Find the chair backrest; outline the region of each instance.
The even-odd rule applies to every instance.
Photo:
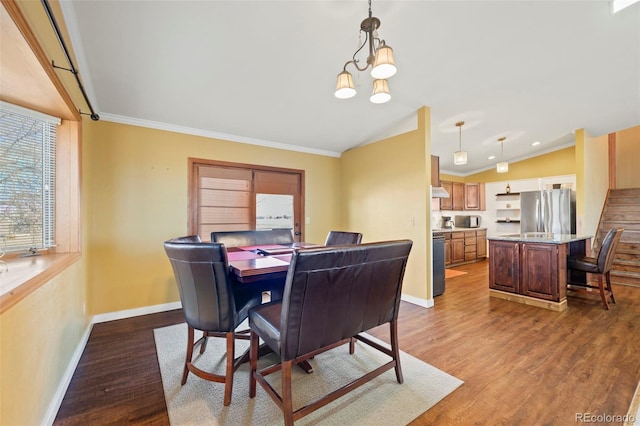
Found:
[[[301,250],[293,253],[287,276],[284,293],[281,318],[281,357],[283,361],[292,359],[390,321],[397,319],[401,294],[402,282],[407,261],[412,244],[411,240],[402,240],[355,245]]]
[[[228,278],[229,269],[226,251],[223,245],[219,243],[208,243],[194,242],[180,238],[164,242],[164,248],[170,260],[178,287],[186,322],[194,328],[200,330],[225,332],[234,330],[237,325],[238,316],[236,312],[234,297],[231,286],[231,282]]]
[[[227,247],[253,246],[271,244],[280,244],[284,245],[294,243],[293,233],[291,228],[280,228],[282,229],[260,230],[226,231],[222,232],[211,232],[211,241],[222,243]]]
[[[330,231],[327,236],[324,246],[335,245],[356,244],[360,244],[362,240],[362,234],[354,232]]]
[[[608,231],[604,238],[597,257],[597,265],[600,273],[604,273],[609,272],[612,266],[615,255],[615,252],[624,230],[623,228],[613,228]]]

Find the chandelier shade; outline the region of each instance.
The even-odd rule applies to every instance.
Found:
[[[393,56],[393,51],[391,47],[383,44],[375,51],[375,57],[372,71],[371,72],[371,76],[375,79],[387,79],[396,74],[397,70]]]
[[[355,96],[356,92],[354,85],[352,75],[346,70],[338,74],[335,96],[340,99],[347,99]]]
[[[379,19],[372,16],[371,0],[369,0],[368,17],[361,22],[360,29],[361,41],[364,34],[364,39],[350,61],[345,62],[342,73],[338,74],[335,96],[340,99],[346,99],[355,96],[356,92],[351,73],[346,70],[350,64],[358,71],[365,71],[371,67],[371,75],[373,79],[373,90],[370,99],[371,103],[385,103],[391,99],[387,79],[396,74],[397,70],[394,59],[392,48],[386,44],[384,40],[378,38],[378,29],[381,23]],[[364,49],[368,45],[368,52]],[[367,52],[368,56],[364,57]],[[359,59],[358,56],[362,52]]]
[[[390,94],[387,80],[383,79],[375,79],[373,85],[373,91],[369,101],[376,104],[388,102],[391,98]]]

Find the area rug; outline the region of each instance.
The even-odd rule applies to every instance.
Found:
[[[638,383],[635,393],[633,397],[627,414],[624,420],[624,426],[640,426],[640,383]]]
[[[467,272],[454,270],[452,269],[445,269],[445,279],[447,278],[451,278],[467,274]]]
[[[249,364],[243,364],[235,373],[231,406],[223,407],[224,384],[209,382],[190,374],[186,384],[180,385],[186,351],[187,327],[185,323],[156,329],[154,334],[169,418],[172,425],[281,425],[283,421],[282,412],[258,384],[256,398],[248,398],[249,376]],[[393,368],[366,384],[296,422],[296,424],[349,425],[405,425],[433,406],[461,385],[462,381],[402,351],[401,362],[404,379],[403,385],[397,383]],[[294,410],[316,399],[328,391],[336,389],[368,371],[388,361],[388,357],[358,341],[354,355],[349,355],[347,345],[317,356],[310,362],[315,370],[310,375],[297,368],[293,368]],[[195,360],[195,364],[210,371],[224,374],[224,339],[210,338],[205,354]],[[280,373],[273,373],[268,379],[276,389],[280,390]],[[248,345],[248,341],[236,341],[237,354],[241,354]],[[275,355],[271,354],[260,360],[259,366],[272,363]]]

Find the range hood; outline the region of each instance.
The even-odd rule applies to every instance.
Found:
[[[443,188],[445,187],[436,187],[432,186],[431,188],[432,198],[449,198],[450,196],[448,192]]]

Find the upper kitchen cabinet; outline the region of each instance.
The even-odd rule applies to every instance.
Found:
[[[431,155],[431,185],[435,187],[439,187],[440,186],[439,165],[439,158],[440,157]]]
[[[475,210],[482,211],[486,210],[485,199],[485,188],[484,183],[464,183],[464,210]]]
[[[482,211],[486,210],[485,203],[485,188],[484,183],[472,183],[452,182],[442,180],[440,185],[449,192],[450,197],[440,199],[440,209],[445,210],[464,211],[462,210]]]

